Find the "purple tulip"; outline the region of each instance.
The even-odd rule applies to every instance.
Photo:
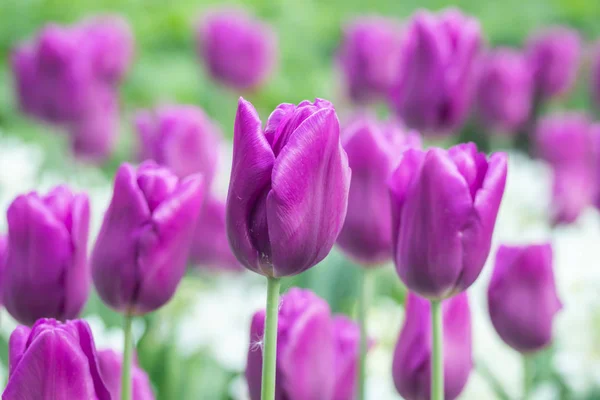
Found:
[[[43,197],[35,192],[19,196],[14,200],[7,211],[8,231],[8,253],[4,274],[4,303],[7,310],[16,320],[25,325],[31,325],[40,318],[49,317],[61,320],[76,318],[87,300],[90,285],[89,268],[87,261],[87,247],[90,211],[88,197],[84,194],[74,194],[65,186],[58,186]]]
[[[111,395],[113,400],[120,399],[121,389],[121,381],[122,355],[112,350],[103,350],[98,352],[99,369],[103,380]],[[132,400],[154,400],[154,395],[147,374],[134,362],[131,369],[132,389]]]
[[[576,30],[563,27],[555,27],[535,34],[528,42],[527,49],[529,61],[533,74],[535,91],[537,95],[543,98],[553,97],[564,93],[569,90],[575,79],[579,65],[581,49],[581,40]]]
[[[392,202],[392,220],[394,255],[397,273],[410,290],[430,299],[441,299],[450,297],[467,289],[478,277],[489,254],[494,225],[506,182],[507,166],[506,154],[496,152],[487,160],[484,153],[478,153],[475,144],[469,143],[455,146],[447,150],[433,148],[426,151],[411,149],[405,151],[398,167],[390,180],[390,190]]]
[[[499,336],[510,346],[519,352],[526,353],[536,351],[548,345],[552,338],[552,325],[555,314],[561,309],[562,305],[557,295],[553,273],[552,248],[548,242],[547,244],[524,246],[500,246],[496,256],[495,266],[488,290],[488,303],[491,320]]]
[[[9,347],[9,376],[7,385],[2,396],[2,400],[32,400],[49,399],[62,400],[83,399],[110,400],[111,396],[101,376],[94,341],[88,324],[82,320],[69,321],[63,324],[52,319],[39,319],[31,329],[25,326],[18,326],[10,336]]]
[[[430,400],[432,343],[431,330],[431,310],[429,301],[409,292],[407,299],[404,325],[401,331],[394,353],[392,373],[396,389],[405,400]],[[471,318],[468,297],[466,293],[460,293],[454,297],[443,301],[442,306],[444,353],[444,399],[453,400],[459,396],[466,384],[470,373],[473,367],[471,331]]]
[[[569,165],[553,168],[553,180],[551,210],[551,220],[554,225],[565,224],[569,224],[575,222],[586,208],[593,205],[595,199],[597,187],[596,180],[596,176],[591,166],[579,163],[574,165]]]
[[[396,109],[403,120],[409,127],[417,129],[426,134],[448,134],[460,127],[467,115],[471,101],[476,58],[480,47],[480,24],[474,19],[466,16],[456,9],[448,9],[437,15],[421,10],[413,16],[407,34],[407,43],[404,52],[403,71],[393,95]]]
[[[340,66],[344,75],[348,94],[353,101],[360,103],[378,99],[386,99],[393,85],[397,81],[401,66],[401,58],[403,34],[401,27],[394,20],[381,17],[372,17],[353,20],[345,26],[339,56]]]
[[[4,286],[5,278],[5,274],[4,272],[6,264],[8,249],[8,239],[6,235],[0,234],[0,306],[3,301]]]
[[[591,80],[592,84],[592,96],[596,103],[597,107],[600,107],[600,44],[599,44],[595,53],[595,56],[592,67],[592,76]]]
[[[478,113],[485,125],[497,130],[514,133],[527,121],[531,108],[533,93],[531,70],[523,54],[515,50],[507,48],[499,48],[491,51],[483,56],[479,64],[479,76],[477,88],[477,99]]]
[[[205,184],[208,188],[214,176],[218,159],[218,154],[221,138],[220,133],[214,122],[210,120],[200,108],[189,105],[182,106],[170,106],[158,108],[154,111],[142,111],[137,114],[135,123],[141,144],[140,158],[143,160],[150,159],[169,168],[178,176],[182,178],[194,173],[202,173]]]
[[[353,398],[359,354],[359,328],[355,323],[344,317],[332,317],[327,303],[308,290],[293,288],[282,298],[279,310],[275,400],[348,400]],[[261,343],[264,329],[265,313],[262,309],[254,315],[251,326],[250,341],[246,374],[251,400],[260,400],[262,358]]]
[[[389,193],[387,181],[400,160],[403,149],[422,146],[420,136],[415,132],[406,132],[397,124],[393,122],[381,123],[370,117],[358,117],[344,131],[342,142],[349,159],[349,165],[353,172],[348,201],[348,212],[337,242],[344,252],[363,265],[377,265],[390,260],[392,256],[392,236]]]
[[[116,175],[112,200],[107,211],[91,257],[92,273],[95,286],[103,301],[117,311],[136,315],[153,311],[165,304],[173,295],[184,273],[193,234],[203,197],[203,182],[200,175],[193,175],[181,180],[168,170],[151,162],[145,162],[136,169],[128,163],[121,165]]]
[[[242,10],[236,9],[227,9],[213,12],[206,16],[197,29],[197,41],[198,53],[203,60],[210,75],[215,79],[236,89],[250,89],[260,85],[270,74],[275,64],[277,56],[277,41],[275,35],[269,26],[256,19]]]
[[[231,248],[242,265],[249,269],[265,276],[280,277],[295,275],[317,264],[328,254],[341,230],[346,214],[351,174],[346,154],[340,143],[340,127],[334,108],[328,101],[317,99],[313,104],[306,100],[296,105],[284,103],[278,106],[268,119],[264,132],[257,112],[250,103],[240,98],[234,129],[233,163],[227,203],[227,231]]]

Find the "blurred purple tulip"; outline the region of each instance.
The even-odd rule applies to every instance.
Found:
[[[359,354],[359,342],[360,334],[358,326],[350,320],[342,316],[332,317],[328,305],[324,300],[307,290],[293,288],[282,297],[279,312],[277,352],[277,374],[275,400],[350,400],[354,398]],[[252,321],[246,375],[251,400],[259,400],[261,393],[262,350],[261,345],[264,329],[265,313],[263,309],[255,314]]]
[[[432,343],[431,332],[431,308],[429,301],[409,292],[406,304],[405,320],[395,349],[392,368],[393,379],[398,393],[407,400],[430,400]],[[458,397],[464,388],[473,367],[470,308],[467,294],[464,292],[442,302],[444,354],[444,399],[452,400]]]
[[[487,160],[484,153],[478,153],[474,143],[456,145],[448,150],[433,148],[426,151],[411,149],[406,150],[389,183],[392,206],[392,233],[396,270],[408,289],[430,299],[441,299],[450,297],[467,289],[478,277],[489,254],[496,217],[505,187],[507,168],[507,159],[505,153],[495,153]]]
[[[8,249],[8,240],[7,236],[0,233],[0,305],[4,304],[3,303],[4,284],[5,280],[5,268],[7,259]]]
[[[488,289],[488,303],[491,320],[499,336],[510,346],[519,352],[526,353],[536,351],[548,345],[552,338],[552,325],[555,314],[562,308],[556,289],[553,272],[552,249],[551,244],[547,244],[524,246],[500,246],[496,255],[495,267]]]
[[[361,103],[379,99],[385,100],[389,94],[393,85],[398,79],[401,67],[402,44],[403,34],[401,26],[395,20],[381,17],[357,18],[344,27],[343,37],[339,53],[339,61],[345,80],[348,95],[354,102]]]
[[[549,98],[568,92],[575,80],[580,61],[581,45],[581,40],[576,30],[565,27],[554,27],[537,33],[528,40],[527,51],[530,66],[532,70],[536,95],[542,98]]]
[[[98,354],[99,367],[102,378],[111,395],[113,400],[117,400],[121,398],[121,381],[122,355],[112,350],[100,350]],[[131,400],[153,400],[155,399],[148,376],[134,361],[131,368],[132,388],[132,395]]]
[[[39,400],[44,399],[65,400],[82,399],[111,400],[111,396],[101,376],[94,341],[88,324],[82,320],[69,321],[63,324],[52,319],[39,319],[31,329],[25,326],[18,326],[10,336],[9,347],[9,373],[8,382],[2,396],[2,400]]]
[[[8,231],[8,253],[4,274],[4,303],[7,310],[16,320],[25,325],[31,325],[40,318],[49,317],[61,320],[76,318],[87,300],[90,286],[90,274],[87,259],[87,247],[90,211],[88,197],[84,194],[75,194],[65,186],[58,186],[44,196],[34,192],[19,196],[14,200],[7,211]]]
[[[148,160],[136,168],[125,162],[116,173],[113,197],[104,218],[91,258],[93,280],[97,291],[103,301],[117,311],[135,315],[151,312],[165,304],[173,295],[184,273],[197,218],[199,214],[203,196],[203,183],[201,175],[193,175],[181,180],[168,170]]]
[[[277,41],[274,33],[269,26],[240,9],[225,9],[209,13],[198,26],[197,33],[197,42],[198,52],[208,71],[213,78],[236,89],[252,89],[263,83],[268,77],[274,68],[277,57]]]
[[[458,9],[448,9],[436,15],[426,11],[419,11],[412,17],[407,34],[407,42],[403,56],[403,67],[401,76],[392,96],[398,114],[409,127],[417,129],[426,135],[450,134],[462,125],[467,115],[471,101],[474,84],[475,61],[480,47],[480,26],[476,20],[464,15]]]
[[[365,266],[372,266],[389,261],[392,256],[392,236],[389,193],[387,181],[400,160],[402,152],[408,148],[421,146],[420,136],[415,131],[407,132],[398,124],[392,121],[380,122],[371,117],[359,116],[343,130],[342,143],[347,154],[352,174],[348,202],[348,212],[337,243],[345,253]]]
[[[317,264],[329,253],[341,230],[346,214],[351,174],[346,154],[340,143],[340,127],[334,108],[328,101],[318,99],[313,103],[305,100],[297,105],[284,103],[278,106],[268,119],[264,132],[257,112],[250,103],[240,98],[234,129],[233,163],[227,203],[227,229],[229,242],[234,253],[243,266],[264,276],[279,277],[295,275]]]
[[[493,49],[487,54],[483,55],[479,63],[479,73],[477,89],[477,105],[478,113],[484,124],[493,129],[508,133],[517,133],[517,129],[521,127],[528,119],[533,101],[533,90],[531,70],[524,55],[516,50],[505,48]]]

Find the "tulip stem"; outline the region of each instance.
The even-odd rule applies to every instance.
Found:
[[[277,344],[278,322],[279,296],[280,288],[280,278],[267,277],[267,295],[266,316],[263,341],[263,360],[262,373],[261,400],[274,400],[275,396],[276,372],[276,360]]]
[[[531,355],[525,354],[522,356],[523,360],[523,399],[525,400],[529,398],[533,384],[533,369],[532,360]]]
[[[121,400],[131,400],[132,396],[132,383],[131,374],[132,352],[133,348],[132,331],[132,326],[133,316],[127,312],[124,317],[124,347],[122,369],[121,396]]]
[[[369,285],[369,272],[366,268],[362,268],[362,275],[359,284],[358,309],[358,320],[360,328],[360,353],[358,371],[357,394],[357,400],[365,400],[366,364],[367,342],[367,314],[369,291],[368,289]]]
[[[431,400],[444,400],[444,389],[443,346],[443,331],[441,300],[431,300],[432,335],[432,356],[431,379]]]

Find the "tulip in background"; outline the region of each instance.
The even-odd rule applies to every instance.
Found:
[[[474,86],[475,61],[480,47],[480,27],[478,21],[464,15],[458,9],[448,9],[436,15],[424,10],[416,13],[411,19],[402,56],[403,66],[392,96],[395,109],[407,126],[418,130],[425,135],[446,135],[455,132],[463,123],[467,116],[471,103]]]
[[[256,19],[241,9],[224,9],[210,13],[204,17],[197,29],[196,40],[199,55],[212,78],[235,89],[246,90],[255,88],[263,83],[271,73],[277,61],[277,42],[275,34],[268,25]]]
[[[19,196],[14,200],[7,211],[8,233],[8,252],[3,278],[4,305],[13,318],[25,325],[33,325],[39,318],[48,317],[63,320],[77,318],[88,297],[90,286],[90,273],[87,258],[87,248],[90,213],[88,195],[73,193],[67,186],[58,186],[44,196],[34,192]]]
[[[276,371],[277,375],[275,398],[279,400],[349,400],[354,398],[359,354],[359,328],[354,322],[343,316],[332,316],[328,303],[308,290],[292,288],[281,299],[281,306],[279,311]],[[261,400],[261,368],[263,360],[263,339],[266,313],[262,310],[255,313],[252,320],[246,374],[251,400]]]
[[[103,380],[110,393],[113,400],[120,399],[121,387],[122,356],[113,350],[100,350],[98,354],[99,369]],[[146,373],[138,366],[134,363],[132,367],[132,400],[154,400],[154,395],[152,391],[151,384]]]
[[[195,226],[200,210],[204,193],[202,175],[192,175],[181,180],[167,169],[149,161],[136,168],[126,163],[118,169],[115,179],[113,197],[107,210],[91,258],[93,282],[100,297],[108,306],[125,315],[125,345],[122,394],[122,400],[129,400],[131,395],[130,367],[131,363],[131,323],[133,316],[140,315],[156,310],[170,300],[184,274]]]
[[[591,83],[592,97],[595,102],[597,109],[600,109],[600,44],[598,44],[596,49],[592,66],[591,79]]]
[[[62,323],[52,319],[39,319],[33,327],[19,326],[11,334],[9,344],[9,371],[8,382],[2,396],[2,400],[32,400],[49,399],[62,400],[85,399],[111,400],[111,395],[102,378],[92,334],[87,323],[81,319]]]
[[[354,19],[344,27],[342,43],[338,55],[340,67],[343,73],[347,94],[353,102],[358,103],[370,102],[376,100],[386,100],[401,71],[402,45],[403,35],[402,28],[396,20],[380,17]]]
[[[7,257],[8,249],[8,241],[7,236],[0,233],[0,305],[3,305],[4,281],[5,283],[5,269]]]
[[[233,162],[226,208],[226,222],[229,242],[235,255],[242,265],[251,270],[267,277],[267,302],[264,345],[263,400],[274,400],[277,333],[277,312],[280,278],[295,275],[316,265],[329,253],[341,230],[346,214],[351,174],[346,154],[341,145],[339,121],[332,104],[325,100],[304,101],[296,105],[284,103],[278,106],[269,117],[264,131],[256,109],[248,102],[240,98],[234,128]]]

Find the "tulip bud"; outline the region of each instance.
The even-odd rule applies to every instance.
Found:
[[[345,26],[339,56],[340,66],[344,75],[348,94],[353,101],[358,103],[370,101],[376,99],[386,99],[393,85],[397,81],[401,66],[402,39],[403,37],[401,27],[394,20],[381,17],[356,19]]]
[[[557,295],[553,273],[552,246],[548,243],[543,245],[517,246],[500,246],[497,253],[494,270],[488,290],[488,303],[491,320],[495,329],[504,342],[516,350],[525,353],[539,350],[550,343],[552,336],[552,325],[555,314],[561,309],[562,305]]]
[[[115,400],[120,399],[121,389],[121,382],[122,356],[112,350],[103,350],[98,352],[99,369],[103,380],[113,399]],[[154,400],[154,395],[152,391],[150,382],[146,373],[134,362],[131,368],[132,390],[132,400]]]
[[[65,186],[58,186],[44,196],[34,192],[19,196],[14,200],[7,211],[8,231],[8,256],[6,260],[4,283],[4,303],[7,310],[16,320],[25,325],[31,325],[40,318],[49,317],[61,320],[76,318],[86,302],[89,292],[90,280],[87,259],[87,247],[90,211],[88,197],[84,194],[74,194]]]
[[[200,175],[193,175],[181,180],[165,168],[160,167],[152,162],[145,162],[136,169],[125,162],[116,173],[113,197],[104,218],[91,258],[93,280],[97,291],[104,302],[117,311],[132,314],[142,314],[153,311],[165,304],[173,295],[184,273],[195,224],[198,217],[203,195],[203,183]]]
[[[332,318],[328,304],[308,290],[294,288],[282,297],[278,323],[277,361],[276,368],[277,373],[275,399],[304,400],[345,400],[353,398],[359,354],[359,329],[356,324],[344,317],[336,317]],[[261,345],[264,330],[265,313],[262,309],[252,319],[246,376],[251,400],[259,400],[261,393],[262,352]]]
[[[535,91],[537,95],[543,98],[553,97],[564,93],[569,90],[575,79],[579,65],[581,49],[581,41],[577,31],[564,27],[556,27],[536,34],[528,41],[527,50],[530,66],[532,68]]]
[[[431,385],[432,344],[431,325],[431,307],[429,301],[409,292],[406,304],[405,320],[395,349],[392,368],[393,379],[398,393],[407,400],[423,400],[430,399]],[[453,400],[459,396],[466,384],[473,366],[472,353],[471,326],[471,318],[468,298],[467,294],[463,292],[450,299],[444,300],[442,304],[444,364],[444,400]]]
[[[419,130],[425,134],[448,134],[460,127],[467,116],[469,109],[475,69],[475,61],[480,45],[480,26],[476,20],[466,16],[456,9],[448,9],[437,15],[421,10],[412,17],[407,35],[407,42],[403,57],[403,68],[401,76],[392,96],[399,115],[408,126]]]
[[[11,56],[11,67],[14,77],[14,88],[19,105],[21,111],[28,114],[38,116],[43,114],[42,109],[43,107],[38,90],[39,90],[39,83],[35,60],[35,52],[34,47],[28,44],[24,44],[13,49]]]
[[[501,48],[491,51],[482,57],[479,63],[479,75],[477,89],[477,99],[478,113],[485,125],[497,130],[513,133],[527,121],[531,108],[533,91],[531,71],[525,57],[518,51],[506,48]]]
[[[140,139],[141,147],[140,156],[142,160],[150,159],[169,168],[173,173],[182,178],[194,173],[202,173],[206,187],[209,187],[214,176],[218,159],[218,151],[220,144],[220,133],[215,124],[205,114],[201,109],[190,105],[161,107],[154,111],[142,111],[137,114],[135,123]]]
[[[277,44],[276,38],[270,27],[251,16],[242,10],[231,9],[214,12],[208,15],[197,28],[197,44],[198,52],[211,76],[218,81],[237,89],[250,89],[260,85],[270,74],[276,62]]]
[[[52,319],[39,319],[31,329],[25,326],[18,326],[10,336],[9,347],[9,373],[8,382],[2,396],[2,400],[29,400],[50,399],[61,400],[84,399],[111,400],[111,396],[101,376],[94,341],[88,324],[82,320],[69,321],[63,324]]]
[[[456,145],[448,150],[433,148],[426,151],[411,149],[406,150],[389,183],[392,206],[392,233],[396,270],[408,289],[430,299],[441,299],[450,297],[467,289],[478,277],[489,254],[492,235],[506,180],[507,162],[505,153],[495,153],[487,160],[484,153],[478,153],[474,143]]]
[[[327,101],[318,99],[313,103],[304,101],[297,105],[282,104],[271,114],[263,131],[257,112],[249,102],[240,98],[234,129],[233,164],[227,202],[227,231],[231,248],[241,264],[247,268],[265,276],[280,277],[295,275],[317,264],[328,254],[341,230],[346,214],[351,173],[346,154],[341,145],[339,124],[333,105]]]
[[[403,149],[421,146],[421,140],[417,132],[406,132],[393,122],[381,123],[369,117],[359,117],[344,130],[342,142],[344,149],[347,153],[350,167],[353,171],[349,194],[347,216],[337,242],[343,251],[363,265],[376,265],[392,259],[392,248],[390,202],[387,181],[400,159]]]

